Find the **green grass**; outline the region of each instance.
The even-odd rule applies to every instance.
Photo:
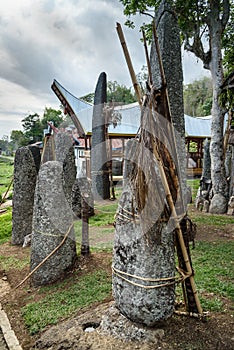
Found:
[[[222,311],[223,304],[223,300],[227,298],[234,303],[234,258],[233,254],[234,248],[234,241],[224,242],[200,242],[202,241],[196,243],[196,247],[192,252],[192,260],[195,271],[195,279],[198,291],[201,298],[201,302],[202,306],[205,311]]]
[[[95,204],[95,216],[89,217],[89,238],[90,248],[92,252],[101,250],[107,252],[111,252],[113,245],[113,238],[114,228],[113,224],[115,219],[115,213],[119,202],[115,201],[110,204]],[[82,232],[82,220],[78,220],[74,222],[75,233],[77,244],[77,249],[79,252],[82,236],[81,238]],[[108,240],[108,236],[110,237]]]
[[[12,212],[10,208],[9,208],[6,213],[1,214],[0,217],[0,244],[1,244],[9,240],[11,236],[12,228]]]
[[[191,187],[192,193],[192,200],[194,201],[196,197],[197,193],[200,183],[200,179],[187,179],[187,185]]]
[[[93,303],[98,301],[102,301],[110,295],[111,289],[111,277],[106,273],[102,271],[97,271],[81,277],[78,281],[72,284],[68,289],[59,288],[59,285],[55,291],[52,286],[51,292],[43,299],[37,302],[30,303],[22,308],[22,313],[25,323],[29,330],[30,334],[34,334],[44,329],[48,324],[55,324],[60,320],[70,316],[79,309],[87,307]],[[50,287],[46,287],[47,292]]]
[[[0,195],[2,195],[7,189],[9,184],[10,184],[13,174],[13,166],[14,162],[12,157],[6,157],[0,156]]]
[[[116,201],[111,204],[107,205],[102,205],[96,204],[95,207],[95,216],[90,217],[89,222],[90,225],[93,226],[103,226],[113,224],[113,223],[115,219],[114,218],[118,204],[118,202]]]
[[[217,215],[195,211],[190,213],[190,216],[195,223],[200,224],[212,226],[216,226],[221,227],[228,224],[234,224],[234,217],[225,215]]]
[[[15,256],[8,256],[10,257],[2,256],[0,254],[0,268],[6,271],[6,272],[10,270],[13,266],[15,268],[13,269],[21,270],[25,267],[29,265],[29,257],[24,259],[19,259]]]

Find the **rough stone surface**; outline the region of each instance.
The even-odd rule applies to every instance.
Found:
[[[230,215],[234,215],[234,196],[231,196],[228,203],[228,210],[227,214]]]
[[[42,165],[39,173],[35,193],[34,211],[33,220],[33,232],[31,242],[31,261],[30,266],[31,271],[58,246],[71,226],[70,232],[65,242],[54,255],[52,255],[32,276],[31,281],[35,286],[51,283],[63,277],[67,270],[72,267],[76,259],[76,244],[75,240],[74,229],[72,225],[73,221],[73,216],[72,211],[65,197],[62,181],[63,171],[62,163],[55,161],[49,161]]]
[[[219,194],[215,194],[212,198],[209,209],[209,212],[213,214],[222,214],[226,213],[227,209],[227,200],[222,194],[218,193]]]
[[[68,134],[64,132],[58,132],[60,133],[56,134],[55,141],[55,149],[56,161],[62,162],[63,166],[63,186],[66,198],[69,204],[70,206],[72,201],[71,197],[72,189],[72,188],[76,178],[76,173],[77,171],[75,163],[75,156],[73,147],[72,142],[72,140]]]
[[[184,113],[183,94],[183,76],[181,54],[181,46],[179,29],[175,13],[171,8],[168,1],[163,0],[156,14],[156,24],[158,39],[161,55],[166,81],[168,92],[169,101],[172,120],[175,130],[175,139],[178,158],[179,163],[178,172],[181,179],[183,198],[184,196],[184,205],[186,206],[187,191],[186,178],[186,158]],[[150,60],[153,80],[153,82],[156,88],[161,88],[162,82],[156,49],[153,40]]]
[[[210,149],[210,143],[207,138],[204,143],[204,149],[203,162],[202,177],[207,180],[211,179],[211,166]]]
[[[105,117],[103,111],[104,104],[106,101],[106,75],[104,72],[100,74],[95,91],[94,104],[92,123],[92,136],[91,159],[91,166],[92,188],[94,199],[106,199],[110,198],[110,184],[107,163],[106,134]]]
[[[135,222],[129,215],[133,210],[137,213],[134,195],[130,186],[126,185],[121,196],[119,204],[119,208],[116,214],[116,225],[114,245],[113,267],[123,272],[143,278],[160,279],[174,276],[174,253],[173,236],[162,223],[160,230],[160,238],[158,238],[157,225],[154,225],[151,230],[151,235],[154,235],[156,240],[155,244],[148,244],[140,224],[136,218]],[[174,286],[169,286],[150,289],[135,285],[128,282],[114,273],[113,276],[113,294],[117,307],[121,313],[131,320],[148,326],[154,326],[158,321],[166,319],[172,315],[174,309],[175,295]],[[140,280],[126,275],[121,276],[135,283],[145,286],[152,286],[165,283],[165,281],[157,281],[153,282]]]
[[[37,341],[34,348],[38,350],[60,350],[64,349],[81,350],[108,350],[124,349],[129,350],[150,350],[163,349],[168,350],[173,348],[164,342],[164,329],[151,329],[140,326],[129,321],[108,303],[109,304],[102,304],[96,307],[92,307],[89,311],[83,313],[63,322],[58,325],[51,327],[43,333]],[[134,341],[134,337],[139,340]],[[94,331],[87,331],[92,329]],[[113,326],[113,332],[111,326]],[[140,334],[137,334],[138,330]],[[147,339],[153,339],[150,341]]]
[[[113,294],[117,307],[121,313],[132,321],[136,322],[149,326],[153,326],[160,320],[168,318],[173,313],[174,299],[174,287],[144,288],[144,286],[152,286],[164,283],[159,281],[154,282],[141,280],[131,276],[127,276],[126,273],[143,278],[159,279],[163,277],[170,277],[174,275],[174,257],[173,234],[169,232],[164,224],[160,224],[160,230],[155,220],[153,223],[147,213],[147,203],[145,208],[146,214],[143,221],[137,207],[136,194],[132,179],[136,168],[140,167],[144,164],[138,164],[139,146],[139,142],[127,142],[125,153],[126,157],[124,172],[124,186],[117,211],[116,216],[116,226],[113,253],[113,267],[117,270],[113,275]],[[150,236],[153,237],[153,244],[146,239]],[[124,273],[121,278],[119,275],[117,269]],[[150,187],[147,191],[153,196]],[[159,198],[155,198],[156,202],[161,200]],[[160,191],[160,184],[157,189]],[[143,287],[136,285],[137,284],[143,285]],[[134,282],[135,285],[128,282]]]
[[[123,177],[123,186],[124,188],[127,183],[128,185],[130,174],[131,176],[132,169],[137,162],[137,156],[136,151],[138,143],[139,142],[135,139],[132,139],[128,140],[125,146],[124,158]]]
[[[158,339],[162,339],[164,335],[164,330],[159,328],[154,328],[154,329],[142,326],[141,324],[134,323],[121,314],[117,308],[113,304],[102,317],[102,320],[99,328],[102,333],[111,335],[126,341],[131,341],[150,342],[157,343]]]
[[[89,206],[89,216],[93,216],[94,214],[94,201],[92,192],[91,188],[91,184],[90,180],[86,177],[80,177],[75,180],[72,190],[72,209],[74,214],[79,218],[81,218],[82,210],[82,199],[85,192],[85,199],[87,202]]]
[[[40,152],[39,148],[31,146],[27,146],[20,148],[16,151],[14,165],[13,197],[12,228],[12,244],[18,245],[22,245],[24,241],[24,237],[31,233],[32,231],[33,206],[35,189],[37,176],[40,164]]]

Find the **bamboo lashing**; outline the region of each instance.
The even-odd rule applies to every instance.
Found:
[[[127,63],[131,78],[132,82],[137,98],[138,102],[140,106],[142,105],[141,92],[140,87],[137,81],[135,73],[133,67],[131,59],[129,53],[124,36],[122,29],[121,24],[117,22],[116,24],[116,28],[119,38],[120,42],[122,46],[125,57]]]

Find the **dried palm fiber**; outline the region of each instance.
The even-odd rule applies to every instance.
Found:
[[[166,119],[150,108],[154,97],[154,90],[145,99],[144,103],[146,107],[142,109],[142,120],[139,141],[135,140],[126,154],[125,164],[128,168],[127,174],[129,179],[124,178],[124,187],[116,215],[116,232],[115,236],[113,266],[114,270],[113,279],[113,293],[118,309],[131,320],[151,326],[162,320],[166,319],[172,315],[174,309],[175,295],[175,275],[173,222],[170,218],[171,212],[166,200],[165,192],[160,173],[155,151],[155,146],[163,156],[167,175],[173,189],[173,198],[175,203],[179,198],[179,185],[177,177],[177,171],[173,157],[173,149],[170,144],[170,138],[166,134],[171,131]],[[129,281],[125,280],[126,274],[133,275],[137,277],[128,276]],[[121,271],[123,275],[117,274],[117,271]]]
[[[142,110],[141,128],[139,137],[139,141],[135,141],[132,154],[128,151],[128,156],[132,163],[132,169],[127,171],[129,178],[125,185],[116,215],[116,231],[114,247],[113,272],[113,293],[117,306],[123,314],[132,320],[151,326],[158,321],[170,317],[173,311],[175,290],[172,282],[176,281],[174,275],[174,232],[180,219],[184,218],[184,210],[181,199],[176,153],[173,146],[173,132],[172,127],[168,120],[157,112],[158,106],[162,101],[155,99],[155,92],[152,87],[149,95],[145,97],[144,106]],[[161,170],[162,166],[168,184],[173,205],[176,209],[177,218],[172,211]],[[196,303],[193,298],[190,311],[197,312]],[[190,297],[190,289],[194,290],[190,285],[185,289]],[[172,280],[165,286],[164,278]],[[152,279],[157,281],[157,285],[152,285]],[[183,250],[181,261],[184,262]],[[139,287],[138,279],[143,284]],[[123,277],[128,275],[129,280]],[[121,271],[122,275],[116,272]],[[185,272],[187,266],[185,263]]]

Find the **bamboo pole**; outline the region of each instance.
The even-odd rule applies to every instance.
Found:
[[[4,195],[2,198],[1,202],[0,203],[0,207],[2,205],[8,193],[13,182],[14,176],[12,176],[12,178],[10,182]]]
[[[202,314],[202,308],[198,296],[192,269],[190,262],[189,256],[185,244],[184,240],[183,235],[174,204],[173,200],[167,180],[162,159],[158,151],[156,144],[154,142],[154,148],[155,154],[159,162],[159,169],[161,177],[164,187],[166,195],[166,199],[171,211],[172,217],[174,219],[176,231],[179,242],[187,271],[197,308],[199,314]],[[165,111],[169,113],[167,117],[172,123],[171,116],[169,100],[168,91],[166,87],[166,80],[160,50],[157,34],[155,22],[153,19],[153,33],[156,49],[157,57],[158,55],[159,66],[162,82],[162,86],[165,91],[166,100],[164,104]],[[172,140],[175,145],[175,137],[173,123],[172,125]],[[176,154],[177,157],[177,151]]]
[[[120,42],[122,46],[125,57],[129,70],[133,86],[134,87],[138,102],[141,107],[142,104],[140,87],[137,81],[135,73],[133,67],[131,59],[129,53],[124,36],[122,29],[121,24],[117,22],[116,24],[116,28],[119,38]]]
[[[146,59],[147,66],[149,78],[148,79],[150,85],[154,84],[153,83],[152,78],[152,73],[150,63],[149,55],[147,45],[145,33],[143,29],[142,30],[143,40],[144,44]]]
[[[162,86],[164,87],[166,84],[165,72],[164,72],[162,60],[160,50],[158,39],[157,33],[156,29],[155,20],[153,20],[152,27],[153,31],[153,35],[156,49],[157,57],[158,55],[159,67],[162,80]]]
[[[64,244],[73,226],[73,223],[72,223],[66,233],[62,240],[53,251],[46,256],[29,274],[14,288],[17,289],[23,284],[39,269],[51,256],[55,254],[60,247]]]
[[[197,308],[199,314],[201,314],[202,310],[198,296],[194,279],[193,273],[190,262],[186,247],[184,241],[183,235],[177,215],[173,200],[167,180],[162,160],[155,143],[154,144],[154,153],[159,163],[159,169],[163,185],[165,190],[167,202],[171,211],[172,218],[174,219],[175,225],[176,230],[183,256],[187,271],[188,277],[190,281],[193,293]]]

